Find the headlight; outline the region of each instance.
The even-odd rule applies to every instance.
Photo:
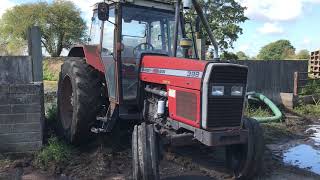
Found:
[[[214,96],[223,96],[224,94],[224,86],[212,86],[212,90],[211,94]]]
[[[231,89],[231,95],[234,96],[242,96],[243,94],[243,87],[241,86],[233,86]]]

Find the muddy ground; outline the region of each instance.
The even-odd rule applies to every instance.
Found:
[[[97,137],[95,141],[82,148],[73,148],[70,160],[62,164],[51,164],[45,169],[38,168],[35,164],[35,159],[34,154],[14,155],[0,155],[0,180],[20,179],[27,180],[42,180],[50,179],[54,180],[85,179],[111,179],[116,180],[131,179],[131,160],[130,137],[124,137],[123,146],[115,148],[110,145],[111,141],[110,137]],[[260,173],[255,179],[260,180],[299,180],[303,179],[308,180],[313,180],[320,179],[320,175],[312,172],[310,167],[300,168],[284,161],[286,153],[290,147],[294,147],[298,144],[308,144],[312,146],[317,146],[310,137],[310,132],[305,132],[309,125],[318,124],[320,123],[317,117],[300,117],[293,113],[288,112],[282,123],[263,124],[264,133],[266,144],[263,167]],[[209,148],[199,145],[192,145],[194,146],[179,148],[170,148],[165,151],[164,158],[160,165],[160,170],[161,178],[167,180],[207,180],[232,179],[232,174],[225,169],[224,156],[224,148]]]
[[[75,149],[72,151],[71,160],[64,164],[52,164],[45,170],[34,167],[34,158],[32,154],[28,155],[2,155],[0,158],[0,179],[62,179],[114,179],[119,180],[131,178],[131,152],[130,145],[125,145],[116,151],[107,143],[108,139],[100,137],[94,142],[81,149]],[[288,179],[292,180],[309,179],[311,180],[320,179],[320,175],[310,172],[308,168],[303,169],[283,163],[283,151],[287,148],[279,149],[273,147],[290,146],[290,144],[307,142],[309,138],[309,134],[305,132],[309,124],[314,124],[318,121],[295,116],[288,113],[284,123],[276,123],[263,125],[264,132],[266,140],[266,151],[265,151],[263,168],[259,176],[255,179],[260,180]],[[197,179],[202,180],[217,179],[232,179],[232,175],[224,167],[224,148],[209,148],[199,145],[194,145],[189,147],[167,149],[160,166],[161,168],[160,172],[162,179],[171,180],[180,180]]]

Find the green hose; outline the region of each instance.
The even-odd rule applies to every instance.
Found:
[[[275,122],[279,122],[281,120],[282,116],[282,114],[278,107],[269,99],[265,96],[263,94],[252,92],[248,93],[247,94],[248,98],[256,100],[257,99],[263,102],[270,108],[274,115],[275,116],[269,117],[251,117],[262,123]]]

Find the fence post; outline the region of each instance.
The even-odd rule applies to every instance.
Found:
[[[299,73],[298,72],[294,72],[294,93],[293,91],[294,95],[294,96],[298,96],[299,92],[299,88],[298,90],[299,86]]]
[[[42,54],[41,37],[41,32],[39,27],[35,26],[32,27],[28,29],[28,51],[30,58],[31,56],[32,64],[32,70],[33,82],[38,82],[43,81],[43,73],[42,62],[43,58]]]

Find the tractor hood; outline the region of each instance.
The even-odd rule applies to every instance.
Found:
[[[160,84],[164,84],[174,86],[186,88],[190,89],[201,90],[201,84],[208,61],[193,60],[187,59],[162,56],[147,55],[143,57],[141,64],[140,77],[142,81]]]

